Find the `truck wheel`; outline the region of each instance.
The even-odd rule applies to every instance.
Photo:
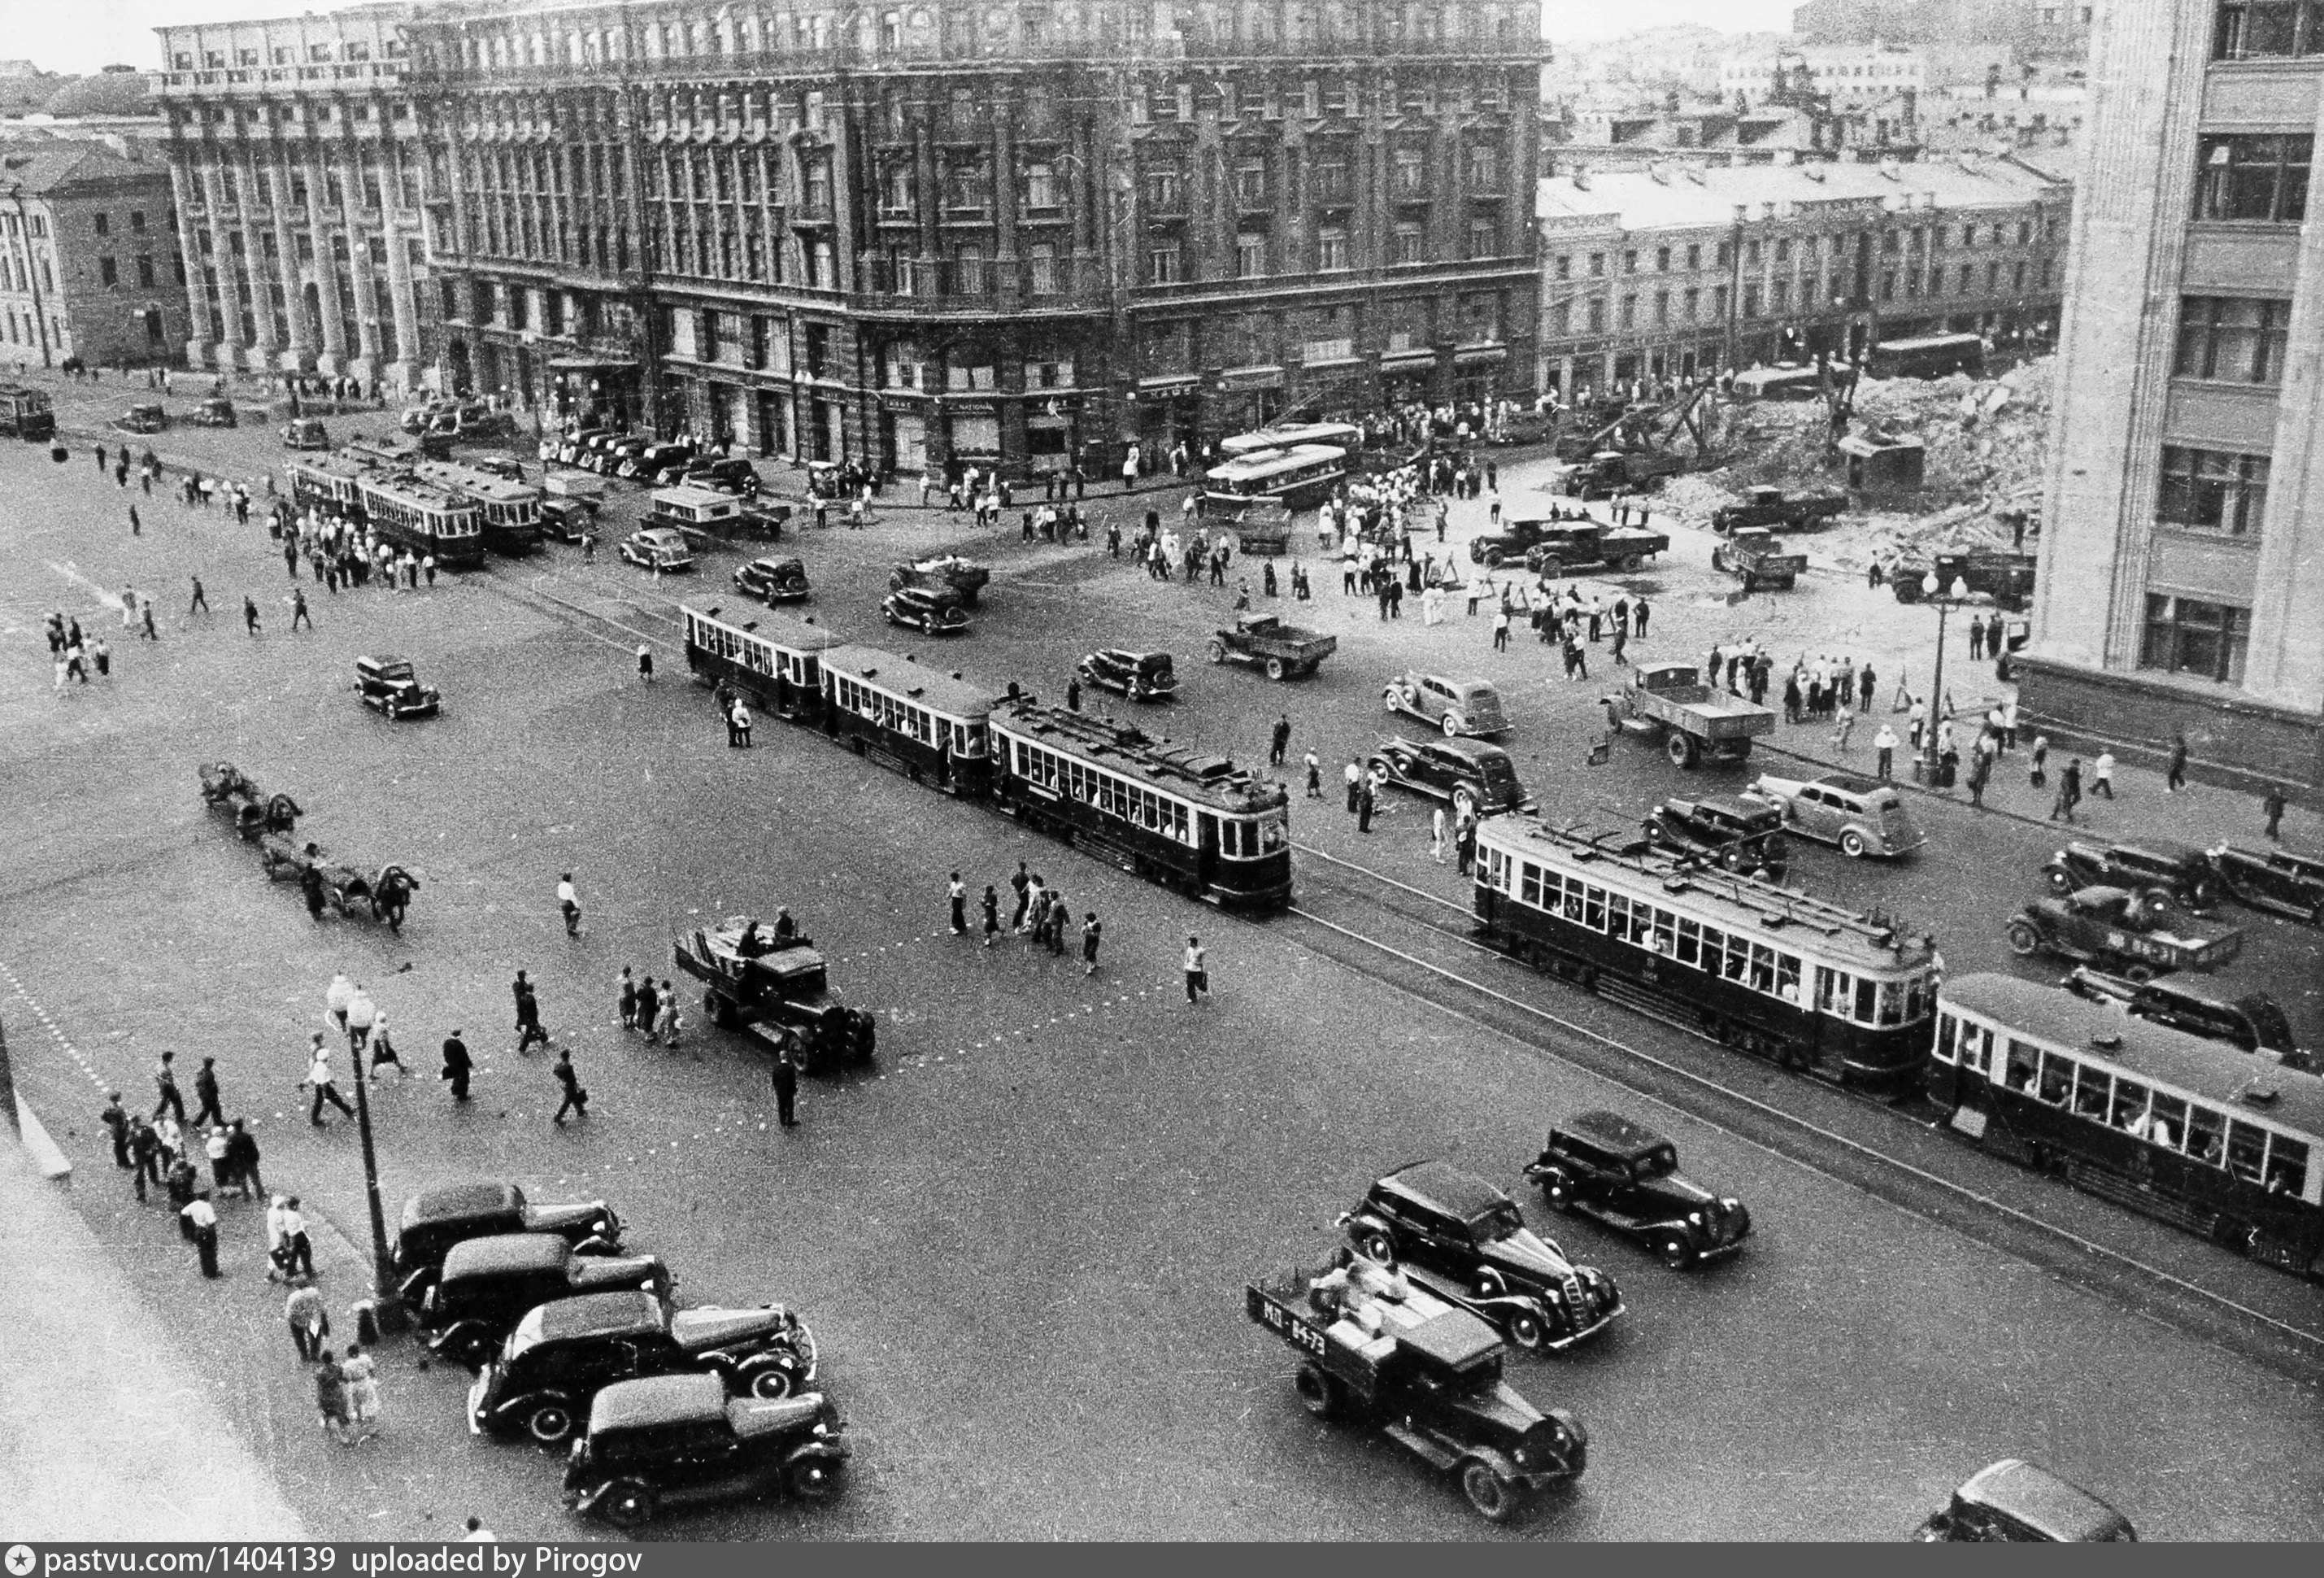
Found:
[[[1264,671],[1270,681],[1280,682],[1286,678],[1286,669],[1285,663],[1280,658],[1271,657],[1266,660]]]
[[[1625,574],[1637,574],[1642,569],[1644,561],[1641,555],[1633,553],[1623,557],[1619,563],[1619,568]]]
[[[1471,1459],[1461,1469],[1461,1489],[1472,1508],[1488,1520],[1499,1524],[1509,1522],[1518,1515],[1523,1499],[1517,1487],[1508,1481],[1485,1463]]]
[[[1539,560],[1537,574],[1544,579],[1557,579],[1563,573],[1562,560],[1554,556],[1545,556]]]
[[[2030,957],[2042,951],[2043,940],[2040,933],[2034,926],[2026,921],[2015,921],[2007,927],[2006,939],[2012,953],[2020,957]]]
[[[1223,641],[1214,639],[1208,643],[1207,649],[1210,660],[1214,664],[1222,664],[1227,661],[1228,649]]]
[[[836,1460],[821,1456],[809,1456],[790,1464],[784,1473],[784,1483],[788,1495],[800,1501],[817,1502],[827,1500],[838,1491],[841,1484],[841,1465]]]
[[[1868,846],[1862,835],[1854,829],[1849,829],[1842,834],[1839,844],[1841,854],[1851,859],[1862,859],[1868,852]]]
[[[715,1026],[722,1029],[731,1029],[735,1020],[734,1009],[731,1001],[716,992],[706,992],[704,998],[705,1016]]]
[[[1667,737],[1665,750],[1671,761],[1683,770],[1691,770],[1696,767],[1699,760],[1699,746],[1692,737],[1681,732],[1673,731]]]
[[[1295,1377],[1295,1389],[1303,1406],[1313,1416],[1320,1419],[1333,1419],[1342,1411],[1342,1398],[1340,1382],[1314,1364],[1304,1364]]]
[[[1531,1310],[1520,1310],[1509,1315],[1504,1330],[1511,1344],[1526,1352],[1538,1352],[1548,1338],[1540,1316]]]
[[[1659,1236],[1655,1242],[1655,1252],[1665,1266],[1672,1269],[1684,1269],[1693,1260],[1693,1252],[1683,1235],[1673,1232]]]
[[[1482,560],[1487,570],[1496,570],[1502,567],[1504,560],[1501,551],[1496,548],[1485,550]]]
[[[597,1502],[597,1509],[609,1522],[621,1528],[636,1528],[650,1520],[655,1511],[655,1499],[650,1487],[637,1480],[623,1480],[608,1488]]]

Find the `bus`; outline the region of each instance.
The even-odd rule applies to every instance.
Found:
[[[1705,867],[1697,859],[1654,850],[1642,840],[1551,826],[1531,817],[1495,815],[1478,827],[1474,912],[1489,942],[1506,952],[1583,986],[1783,1064],[1886,1095],[1907,1093],[1919,1083],[1936,1003],[1938,961],[1932,937],[1909,934],[1886,918],[1850,911],[1768,881]]]
[[[1732,381],[1732,393],[1736,398],[1783,401],[1802,401],[1819,398],[1824,386],[1818,367],[1785,364],[1769,367],[1756,367],[1736,374]],[[1844,370],[1834,369],[1835,381],[1844,375]]]
[[[481,563],[483,549],[480,512],[476,505],[407,475],[388,473],[375,468],[363,472],[355,481],[361,507],[367,523],[381,536],[420,555],[433,555],[439,565],[448,568],[472,568]]]
[[[479,510],[485,547],[500,554],[526,554],[539,548],[542,540],[541,502],[543,494],[540,487],[508,480],[497,474],[456,461],[422,460],[410,466],[413,476],[475,504]]]
[[[1282,450],[1264,451],[1224,463],[1205,472],[1204,506],[1222,513],[1232,514],[1251,499],[1275,499],[1289,509],[1311,508],[1329,498],[1348,475],[1347,451],[1332,446],[1306,445]]]
[[[43,391],[11,383],[0,384],[0,431],[11,432],[26,442],[44,441],[52,438],[57,429],[50,395]]]
[[[707,682],[725,681],[762,708],[792,721],[811,721],[820,715],[823,696],[821,655],[842,643],[828,629],[772,611],[753,611],[747,620],[726,621],[717,607],[703,610],[682,604],[687,661],[696,678]]]
[[[1335,447],[1352,456],[1363,449],[1363,429],[1346,423],[1312,423],[1264,428],[1221,440],[1219,451],[1230,460],[1308,446]]]
[[[2324,1079],[2227,1045],[2128,1016],[2113,1004],[2089,1002],[2062,990],[1999,974],[1973,974],[1943,983],[1927,1067],[1927,1091],[1956,1136],[2023,1164],[2061,1175],[2078,1187],[2238,1249],[2257,1260],[2312,1278],[2324,1277]]]
[[[982,799],[989,782],[988,721],[991,689],[902,656],[860,645],[843,643],[818,653],[823,686],[822,728],[834,739],[844,739],[856,753],[896,769],[916,782],[929,782],[947,794]]]
[[[364,515],[359,484],[374,469],[370,465],[343,455],[300,455],[287,461],[285,468],[292,502],[301,509],[311,508],[361,521]]]
[[[1157,743],[1135,727],[1019,696],[998,702],[989,720],[993,754],[991,795],[1023,821],[1087,851],[1100,852],[1127,871],[1231,908],[1276,909],[1288,902],[1291,889],[1286,786],[1187,746]]]
[[[1957,372],[1977,374],[1983,371],[1985,349],[1981,336],[1964,332],[1885,341],[1870,349],[1865,370],[1872,378],[1939,378]]]

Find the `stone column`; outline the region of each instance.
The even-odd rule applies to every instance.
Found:
[[[309,321],[296,247],[296,235],[292,223],[292,197],[293,162],[287,150],[279,146],[272,151],[270,174],[273,187],[272,222],[276,245],[276,271],[285,296],[280,365],[282,372],[303,370],[310,364],[316,341],[316,326]]]
[[[176,231],[181,267],[186,273],[189,301],[188,339],[185,349],[189,367],[201,367],[208,364],[207,304],[202,287],[199,258],[190,216],[195,199],[195,182],[186,161],[191,152],[184,143],[175,147],[170,164],[173,205],[181,221]]]
[[[367,211],[361,175],[361,162],[356,147],[349,143],[339,149],[338,161],[344,198],[350,218],[347,225],[350,276],[353,286],[360,365],[350,368],[352,375],[363,379],[376,375],[380,369],[380,349],[377,332],[379,305],[370,261],[367,229],[360,218]]]
[[[206,166],[201,173],[207,229],[212,246],[211,264],[218,277],[218,299],[226,337],[213,349],[217,366],[229,370],[238,365],[243,338],[243,321],[233,280],[234,267],[224,217],[223,183],[216,164]],[[203,287],[198,272],[189,288],[200,291]]]
[[[327,376],[336,376],[346,372],[346,355],[338,293],[339,286],[329,242],[334,229],[326,217],[327,183],[321,150],[311,143],[306,150],[309,230],[315,253],[313,267],[318,293],[318,311],[322,353],[317,359],[317,370]]]
[[[386,268],[389,306],[395,332],[397,357],[380,373],[383,379],[408,390],[416,385],[416,374],[421,361],[416,282],[410,265],[406,221],[415,217],[401,205],[401,161],[392,158],[382,171],[382,229],[387,250]],[[418,155],[417,144],[383,144],[384,153]]]
[[[243,261],[252,282],[253,315],[255,320],[256,342],[244,360],[252,371],[271,372],[282,338],[273,312],[261,236],[255,226],[244,226],[245,253]],[[263,190],[271,218],[275,193],[260,183],[257,159],[245,148],[239,158],[239,186],[245,198],[242,209],[246,216],[253,211]]]

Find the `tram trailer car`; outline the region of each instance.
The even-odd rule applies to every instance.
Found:
[[[948,793],[972,798],[985,798],[991,780],[988,723],[992,691],[983,684],[918,663],[909,657],[849,643],[820,653],[823,696],[821,723],[825,734],[862,755]]]
[[[483,533],[480,510],[472,503],[403,474],[387,474],[375,469],[364,472],[356,481],[356,488],[367,522],[382,538],[417,555],[433,555],[447,568],[476,568],[483,560]]]
[[[1936,999],[1936,955],[1932,938],[1749,876],[1703,869],[1694,861],[1546,826],[1534,817],[1489,817],[1479,826],[1473,911],[1486,939],[1494,946],[1582,986],[1702,1029],[1726,1044],[1884,1096],[1905,1095],[1920,1083]]]
[[[1998,974],[1978,974],[1944,983],[1927,1067],[1926,1090],[1956,1135],[2011,1159],[2062,1177],[2077,1186],[2311,1278],[2324,1278],[2324,1078],[2256,1058],[2236,1047],[2132,1018],[2061,990]]]
[[[830,631],[811,622],[774,612],[753,611],[747,619],[726,620],[716,604],[704,610],[682,604],[687,664],[697,681],[709,685],[724,680],[761,709],[795,722],[814,723],[821,719],[823,707],[822,654],[844,643]]]

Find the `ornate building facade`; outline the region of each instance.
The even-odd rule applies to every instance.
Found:
[[[853,459],[902,475],[971,461],[1017,473],[1118,464],[1125,447],[1422,398],[1436,401],[1528,392],[1537,318],[1532,226],[1541,26],[1536,0],[1291,0],[860,5],[798,0],[575,0],[425,11],[411,25],[409,86],[419,106],[446,367],[455,381],[537,392],[558,414],[696,430],[800,462]]]
[[[178,272],[169,176],[159,162],[125,159],[103,143],[54,137],[0,143],[0,362],[51,367],[70,359],[113,367],[164,365],[173,362],[186,320],[185,286]]]

